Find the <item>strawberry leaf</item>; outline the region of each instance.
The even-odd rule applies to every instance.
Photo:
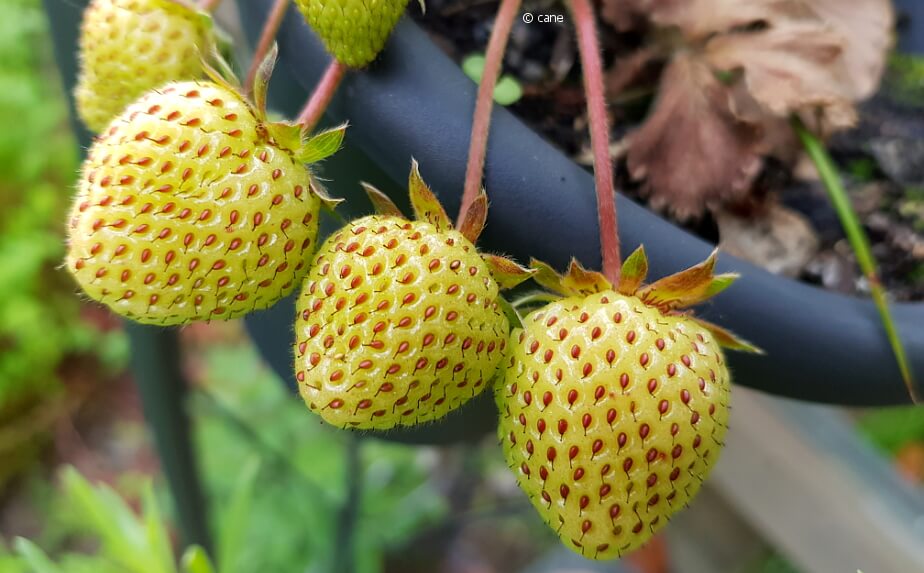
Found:
[[[536,270],[524,268],[511,259],[497,255],[487,254],[482,254],[482,258],[490,270],[491,274],[502,290],[515,287],[535,274]]]
[[[474,244],[477,240],[485,227],[488,207],[488,200],[483,188],[470,206],[467,212],[465,213],[459,229],[463,236]]]
[[[634,294],[644,282],[648,272],[648,261],[644,246],[640,245],[623,263],[620,276],[620,281],[617,289],[619,293],[630,296]]]
[[[719,345],[725,348],[757,354],[764,354],[763,350],[747,341],[739,337],[730,331],[712,323],[696,317],[688,317],[695,323],[708,331],[714,338]]]
[[[298,159],[304,163],[310,164],[320,161],[336,153],[341,147],[345,136],[345,132],[348,126],[345,123],[339,126],[323,131],[308,138],[304,141],[298,154]]]
[[[398,206],[384,193],[372,185],[365,182],[360,183],[366,193],[376,212],[381,215],[405,218]]]
[[[440,202],[421,177],[417,160],[412,160],[412,166],[409,178],[409,189],[410,199],[417,220],[427,222],[436,227],[437,231],[444,231],[452,229],[452,223]]]

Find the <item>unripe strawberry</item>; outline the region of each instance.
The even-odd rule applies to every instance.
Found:
[[[296,0],[297,5],[309,24],[321,38],[329,52],[339,61],[351,67],[360,68],[372,62],[384,46],[391,32],[403,13],[409,0]]]
[[[146,94],[117,117],[91,147],[85,160],[70,221],[66,265],[88,296],[109,306],[113,311],[140,322],[167,325],[217,318],[231,318],[268,307],[291,291],[307,270],[307,258],[316,240],[319,198],[311,172],[304,164],[336,151],[343,136],[341,128],[304,141],[299,126],[267,122],[263,105],[264,84],[258,81],[257,104],[248,103],[232,86],[209,82],[178,82]]]
[[[514,285],[530,274],[504,258],[479,254],[473,244],[484,223],[486,203],[483,194],[472,211],[479,211],[472,225],[463,226],[462,233],[453,229],[445,212],[419,176],[415,164],[410,177],[411,197],[419,220],[409,222],[385,197],[370,189],[373,198],[385,212],[355,220],[329,238],[319,249],[297,302],[295,370],[300,392],[310,409],[335,426],[380,429],[410,425],[438,419],[484,390],[494,375],[508,342],[509,322],[501,306],[499,287]]]
[[[495,395],[500,414],[499,434],[508,463],[538,512],[568,547],[591,559],[615,558],[640,546],[691,500],[718,458],[728,422],[729,375],[719,343],[751,349],[717,327],[675,312],[678,307],[698,302],[731,284],[732,275],[713,276],[714,256],[703,264],[636,291],[648,266],[640,249],[627,263],[619,291],[601,276],[574,265],[566,277],[557,277],[543,264],[537,279],[569,296],[526,315],[522,328],[514,331],[504,382],[496,385]]]
[[[90,131],[99,132],[130,103],[149,90],[163,85],[170,81],[197,79],[204,75],[199,51],[208,53],[213,43],[211,18],[181,0],[93,0],[84,12],[79,43],[80,68],[75,94],[78,114]]]

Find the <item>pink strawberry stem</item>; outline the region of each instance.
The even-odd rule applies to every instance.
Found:
[[[274,5],[265,23],[247,75],[244,87],[246,92],[251,92],[259,69],[261,64],[274,43],[277,33],[286,14],[289,6],[289,0],[276,0]],[[215,2],[221,0],[206,0],[206,3],[210,1]]]
[[[473,121],[463,195],[456,227],[460,228],[471,205],[477,197],[481,186],[493,104],[493,95],[512,26],[521,5],[521,0],[501,0],[487,49],[484,68],[478,91]]]
[[[603,71],[594,15],[590,0],[571,0],[571,10],[575,23],[588,109],[592,149],[594,160],[594,171],[604,275],[615,285],[618,285],[621,269],[620,247],[613,180],[613,170],[609,149],[610,141],[604,90]]]
[[[344,76],[347,66],[334,59],[328,67],[300,115],[298,121],[305,131],[311,131],[316,126],[337,90]]]
[[[221,4],[222,0],[202,0],[199,5],[202,10],[206,12],[212,12]]]

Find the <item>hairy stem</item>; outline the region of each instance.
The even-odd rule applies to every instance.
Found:
[[[244,86],[246,92],[251,92],[253,88],[254,82],[260,66],[272,46],[274,42],[278,31],[289,7],[289,0],[275,0],[274,5],[265,23],[248,72]]]
[[[199,4],[200,9],[206,12],[213,12],[221,4],[222,0],[202,0]]]
[[[621,269],[620,246],[613,180],[613,170],[609,149],[610,141],[607,117],[602,64],[594,14],[590,0],[571,0],[570,5],[575,24],[587,103],[593,156],[603,270],[604,274],[614,285],[618,285]]]
[[[478,91],[473,119],[463,195],[456,227],[460,228],[471,205],[478,195],[482,180],[493,104],[493,96],[512,26],[521,5],[521,0],[501,0],[486,53],[484,68]]]
[[[298,123],[307,131],[311,131],[316,126],[337,90],[345,74],[347,67],[336,60],[332,60],[310,98],[303,109],[298,119]]]
[[[871,295],[876,306],[904,382],[913,402],[920,403],[921,399],[916,389],[909,362],[890,310],[885,290],[880,280],[868,238],[848,198],[833,161],[821,143],[804,125],[800,120],[794,119],[793,126],[804,147],[817,169],[830,199],[855,254],[857,261],[869,284]]]

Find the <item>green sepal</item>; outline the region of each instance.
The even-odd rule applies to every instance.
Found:
[[[361,182],[361,185],[366,193],[377,214],[385,216],[391,216],[405,218],[399,207],[384,193],[369,183]]]
[[[648,259],[643,245],[640,245],[630,256],[626,258],[622,265],[619,283],[617,290],[620,294],[631,296],[643,285],[648,273]]]
[[[311,191],[315,196],[319,198],[322,207],[334,214],[338,216],[340,215],[336,213],[336,208],[344,199],[335,198],[329,195],[326,189],[318,179],[312,175],[311,178]]]
[[[572,293],[583,296],[597,293],[612,290],[613,286],[609,280],[602,274],[598,272],[585,269],[576,259],[572,259],[568,270],[562,277],[562,287]]]
[[[718,250],[714,250],[706,260],[689,268],[661,279],[638,290],[637,296],[647,304],[666,310],[687,307],[701,302],[730,285],[734,279],[734,275],[719,275],[718,277],[713,274],[717,258]]]
[[[510,289],[520,284],[535,274],[536,270],[524,268],[520,265],[511,259],[497,255],[489,254],[481,254],[482,258],[488,267],[491,274],[502,290]]]
[[[259,64],[253,83],[252,90],[252,99],[258,113],[258,117],[262,119],[266,118],[268,88],[278,57],[278,45],[274,42],[264,58]]]
[[[574,293],[564,288],[562,284],[563,277],[549,264],[537,259],[531,259],[530,263],[530,267],[534,272],[532,279],[541,286],[553,292],[566,296],[574,295]]]
[[[761,355],[765,352],[755,345],[739,337],[732,332],[708,321],[692,316],[686,317],[709,332],[720,346],[726,348]]]
[[[523,328],[522,322],[522,318],[514,306],[503,297],[498,296],[497,301],[498,305],[507,317],[511,325],[511,331],[516,328]]]
[[[471,243],[476,243],[486,224],[487,213],[488,209],[488,198],[483,188],[463,216],[459,230]]]
[[[217,46],[213,43],[206,52],[200,53],[200,62],[207,78],[222,87],[230,91],[237,93],[241,93],[241,87],[240,82],[226,58],[222,55]]]
[[[417,220],[428,222],[441,232],[452,229],[452,223],[445,210],[437,198],[421,177],[417,160],[412,160],[412,166],[409,178],[409,190],[410,200]]]
[[[326,130],[303,139],[297,157],[302,162],[308,164],[317,162],[329,157],[335,153],[341,148],[345,135],[348,124],[344,123],[342,125]]]
[[[724,274],[715,275],[705,293],[703,299],[691,304],[696,304],[717,295],[733,284],[740,276],[738,273],[722,273]]]

